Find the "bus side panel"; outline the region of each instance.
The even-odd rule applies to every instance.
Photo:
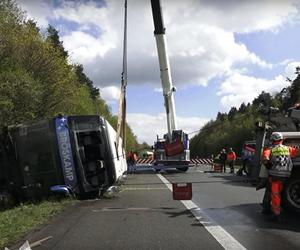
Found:
[[[55,149],[56,147],[54,139],[55,132],[53,131],[52,122],[48,120],[27,125],[23,125],[13,128],[11,131],[15,147],[17,159],[17,165],[13,166],[14,170],[13,172],[17,172],[20,174],[14,174],[12,177],[17,189],[21,190],[25,198],[32,198],[39,197],[51,194],[50,187],[54,185],[64,184],[61,171],[56,158]]]
[[[114,165],[116,181],[118,181],[127,170],[126,156],[125,151],[122,147],[122,140],[120,137],[118,149],[117,147],[116,138],[116,132],[110,124],[106,121],[106,124],[109,141],[110,146],[112,154],[113,160],[113,165]]]

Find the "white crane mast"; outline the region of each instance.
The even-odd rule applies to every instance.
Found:
[[[163,93],[167,119],[168,133],[169,140],[171,141],[172,137],[172,131],[177,129],[176,112],[175,108],[174,95],[175,88],[172,83],[172,79],[170,70],[170,66],[167,51],[166,38],[165,31],[161,9],[159,0],[151,0],[152,11],[154,23],[155,28],[154,33],[156,40],[159,62],[161,82],[162,82]]]

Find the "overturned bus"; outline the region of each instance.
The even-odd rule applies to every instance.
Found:
[[[79,197],[83,197],[90,194],[96,194],[106,189],[118,181],[127,169],[124,149],[121,142],[117,144],[116,139],[116,132],[108,122],[102,117],[95,115],[83,115],[81,116],[61,116],[51,119],[33,123],[16,125],[7,127],[1,135],[0,152],[0,187],[1,199],[7,198],[6,195],[12,196],[18,200],[36,199],[50,195],[54,192],[69,192]]]

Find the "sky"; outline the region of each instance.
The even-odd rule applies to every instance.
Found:
[[[243,103],[250,102],[263,91],[275,93],[287,86],[286,76],[293,79],[296,66],[300,66],[300,54],[298,38],[300,37],[300,0],[184,0],[161,0],[166,30],[166,37],[173,85],[176,86],[175,98],[178,127],[189,133],[198,130],[208,121],[215,118],[218,112],[228,112],[232,106],[238,107]],[[79,1],[55,0],[16,0],[21,8],[26,10],[28,17],[34,19],[44,32],[49,23],[59,30],[60,37],[69,53],[70,62],[82,64],[87,75],[100,90],[101,95],[108,103],[115,115],[118,111],[118,103],[122,65],[123,28],[124,14],[124,0],[83,0]],[[167,127],[160,78],[150,0],[128,0],[128,76],[127,99],[127,120],[140,142],[146,142],[152,145],[157,134],[161,136],[167,132]]]

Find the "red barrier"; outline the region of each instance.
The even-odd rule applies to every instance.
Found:
[[[173,193],[173,199],[176,200],[191,200],[192,198],[192,183],[172,183]]]

